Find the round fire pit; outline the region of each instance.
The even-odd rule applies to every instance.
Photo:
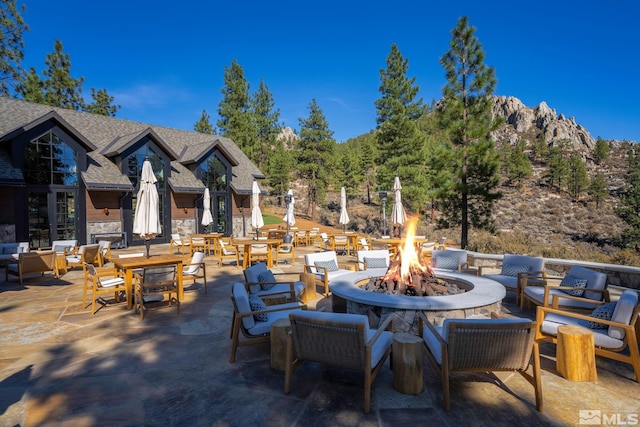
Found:
[[[331,281],[330,287],[332,294],[334,311],[369,315],[371,327],[376,327],[375,319],[384,321],[388,315],[394,314],[397,316],[394,326],[396,331],[417,333],[417,312],[421,310],[432,323],[439,324],[446,318],[464,318],[484,316],[490,316],[490,312],[499,312],[501,308],[501,302],[507,293],[504,286],[492,280],[478,276],[442,270],[434,269],[436,277],[454,283],[467,291],[454,295],[432,296],[420,296],[394,295],[372,292],[363,289],[358,285],[368,282],[371,277],[366,271],[356,272],[343,275]]]

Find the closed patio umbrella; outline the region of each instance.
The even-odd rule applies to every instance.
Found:
[[[256,238],[259,229],[264,225],[264,223],[260,207],[259,206],[259,200],[260,190],[258,184],[254,179],[252,189],[252,207],[251,224],[256,230]]]
[[[288,190],[287,194],[291,196],[291,200],[287,207],[287,210],[285,215],[283,219],[288,225],[289,226],[293,226],[296,222],[294,214],[294,206],[295,200],[293,196],[292,189]]]
[[[211,208],[210,193],[209,188],[205,188],[203,200],[203,204],[204,210],[201,222],[203,226],[207,227],[213,222],[213,218],[211,212]]]
[[[346,203],[347,205],[346,191],[344,185],[341,189],[340,207],[341,205],[339,223],[343,225],[343,232],[346,228],[346,224],[348,224],[350,220],[347,212],[347,208]]]
[[[138,235],[145,240],[145,244],[147,249],[147,257],[149,257],[150,244],[150,240],[161,233],[161,227],[159,215],[159,198],[156,186],[157,179],[154,174],[150,161],[146,158],[143,163],[140,181],[140,187],[137,196],[134,220],[133,225],[133,233]]]
[[[401,201],[401,190],[402,188],[400,182],[399,177],[396,176],[394,180],[394,184],[392,189],[394,193],[394,201],[391,218],[391,222],[400,226],[407,221],[407,216]]]

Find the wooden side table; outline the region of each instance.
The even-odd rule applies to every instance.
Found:
[[[286,359],[286,354],[288,334],[291,328],[289,319],[278,319],[272,323],[270,335],[271,347],[270,353],[271,361],[271,368],[281,371],[285,371]]]
[[[423,340],[418,336],[408,333],[394,333],[392,346],[393,380],[393,387],[398,391],[405,394],[415,395],[420,394],[423,390]]]
[[[302,299],[303,303],[307,304],[307,303],[316,299],[316,279],[314,274],[310,273],[301,273],[301,279],[304,283],[305,287],[304,291],[302,295]]]
[[[595,354],[594,337],[593,332],[586,328],[575,325],[560,325],[557,331],[556,366],[559,373],[566,379],[573,381],[593,382],[597,381],[597,373],[595,361]]]

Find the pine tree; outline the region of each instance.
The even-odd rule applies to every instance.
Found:
[[[625,189],[620,198],[620,204],[615,209],[616,214],[627,224],[629,228],[624,237],[627,243],[634,242],[635,248],[638,251],[638,240],[640,236],[640,154],[635,148],[629,149],[629,158],[628,171],[625,180]]]
[[[509,180],[515,183],[519,187],[521,187],[525,179],[530,177],[533,172],[531,163],[526,155],[524,151],[526,145],[526,141],[521,141],[509,150],[508,174]]]
[[[17,94],[22,97],[25,101],[43,104],[45,103],[44,96],[44,86],[42,81],[36,71],[32,66],[21,81],[16,90]]]
[[[273,149],[266,162],[265,168],[266,182],[272,189],[273,194],[282,195],[286,193],[290,186],[293,164],[292,153],[285,148],[283,141],[276,139]],[[282,198],[278,198],[279,202],[282,203]]]
[[[596,144],[593,150],[592,154],[594,162],[599,165],[603,161],[609,157],[610,148],[607,142],[600,137],[597,137]]]
[[[210,122],[210,117],[204,108],[200,118],[194,125],[194,131],[201,133],[208,134],[215,134],[212,124]]]
[[[280,113],[278,109],[275,109],[275,104],[273,97],[264,81],[261,79],[259,87],[252,97],[251,104],[252,115],[254,122],[254,127],[257,133],[253,152],[250,157],[256,164],[261,169],[265,164],[270,154],[274,151],[275,141],[280,129],[278,122]]]
[[[307,194],[308,200],[307,213],[314,222],[316,218],[316,206],[324,197],[329,182],[330,166],[333,161],[333,152],[335,141],[324,114],[314,98],[308,107],[310,112],[307,119],[299,118],[300,130],[300,139],[297,144],[297,170],[307,186]]]
[[[221,135],[232,139],[238,146],[249,158],[253,160],[254,148],[256,137],[250,105],[249,84],[246,79],[242,68],[234,59],[230,67],[225,67],[224,76],[224,81],[225,85],[221,90],[223,97],[219,103],[218,112],[219,118],[217,122],[217,126]]]
[[[0,96],[6,96],[13,92],[17,92],[23,78],[22,61],[24,57],[24,48],[23,33],[29,30],[29,26],[25,23],[15,0],[4,0],[0,5]],[[24,4],[21,7],[22,12],[26,11]]]
[[[606,181],[606,177],[599,171],[590,181],[588,191],[588,193],[596,204],[596,208],[599,208],[601,203],[605,201],[608,197],[609,193]]]
[[[115,117],[116,113],[121,107],[120,105],[113,105],[114,98],[108,94],[106,89],[97,90],[97,91],[93,88],[91,88],[91,96],[94,101],[90,104],[86,105],[84,109],[86,111],[94,114],[98,114],[111,117]]]
[[[467,17],[461,17],[452,32],[452,38],[449,51],[441,58],[441,63],[446,72],[447,83],[443,90],[443,104],[440,111],[440,116],[443,126],[448,130],[451,144],[440,146],[434,157],[434,164],[442,167],[438,180],[438,186],[433,193],[440,204],[443,214],[441,226],[461,225],[461,248],[467,248],[469,227],[493,230],[492,209],[500,194],[496,189],[500,182],[499,169],[499,157],[489,135],[500,123],[492,118],[492,94],[496,86],[495,70],[484,64],[485,55],[481,45],[475,36],[475,27],[469,27]]]
[[[46,69],[42,72],[45,78],[42,80],[44,97],[44,103],[47,105],[65,108],[80,111],[84,109],[84,102],[82,96],[82,85],[84,81],[83,77],[77,78],[71,77],[71,62],[68,54],[63,53],[63,46],[61,40],[56,40],[54,44],[54,52],[48,54],[45,61]]]
[[[402,56],[396,44],[392,44],[390,52],[386,60],[387,68],[380,70],[380,88],[381,98],[375,101],[377,116],[376,121],[378,130],[376,137],[378,145],[377,174],[377,184],[387,190],[391,188],[395,176],[399,176],[403,187],[403,201],[410,207],[416,208],[423,205],[427,198],[427,189],[424,146],[425,142],[425,137],[418,127],[417,121],[426,111],[421,99],[416,100],[419,88],[415,83],[415,77],[411,78],[407,77],[408,65],[408,60]]]
[[[568,160],[568,169],[569,171],[567,181],[567,188],[571,197],[576,202],[582,194],[587,190],[589,182],[585,164],[581,157],[577,153],[573,153]]]

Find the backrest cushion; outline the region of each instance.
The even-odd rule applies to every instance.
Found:
[[[335,260],[327,260],[325,261],[315,261],[314,264],[317,267],[323,267],[327,268],[327,272],[339,271],[338,270],[338,266]],[[324,269],[318,272],[324,274]]]
[[[265,310],[268,308],[264,302],[258,295],[253,294],[249,296],[249,304],[252,311],[258,311]],[[268,321],[268,313],[261,313],[253,315],[254,320],[260,322],[264,322]]]
[[[582,296],[587,285],[587,280],[568,274],[562,280],[560,284],[561,287],[570,287],[575,289],[573,290],[562,290],[569,295],[578,297]]]
[[[259,277],[261,273],[268,271],[266,263],[260,262],[244,270],[245,281],[251,283],[256,283],[255,285],[250,285],[250,293],[257,293],[262,288],[257,283],[260,282]]]
[[[247,313],[252,311],[249,302],[249,297],[243,284],[238,282],[233,284],[232,292],[236,305],[238,312],[243,313]],[[255,325],[255,321],[253,316],[247,316],[242,318],[243,327],[246,329],[252,329]]]
[[[457,257],[447,256],[441,255],[434,258],[434,267],[436,268],[452,270],[458,270],[459,261]]]
[[[500,275],[506,276],[517,277],[519,273],[524,273],[532,271],[531,266],[521,264],[503,263]]]
[[[596,309],[595,308],[589,316],[599,319],[606,320],[611,320],[614,311],[616,306],[616,302],[610,302],[599,305]],[[588,323],[588,327],[592,329],[607,329],[610,327],[608,325],[596,322],[590,321]]]
[[[381,268],[389,267],[389,251],[386,249],[378,249],[376,250],[361,250],[357,252],[358,263],[364,267],[365,262],[365,258],[385,258],[385,265]],[[375,268],[370,265],[367,265],[367,268]]]
[[[368,257],[364,257],[364,262],[365,266],[367,269],[374,268],[388,268],[388,259],[383,257],[382,258]]]
[[[631,323],[632,316],[634,312],[635,308],[638,304],[638,292],[634,290],[628,289],[623,292],[618,300],[611,318],[612,321],[627,325]],[[621,328],[613,326],[609,327],[608,335],[613,338],[620,339],[624,339],[625,335],[625,330]]]
[[[258,282],[259,280],[261,289],[265,290],[269,290],[275,286],[276,279],[272,271],[268,270],[267,270],[263,272],[258,276]]]
[[[607,280],[607,274],[579,266],[572,266],[567,275],[570,275],[587,280],[587,285],[583,294],[581,297],[601,301],[604,295],[600,292],[589,292],[590,289],[604,290],[606,288]]]
[[[505,254],[503,258],[503,264],[502,275],[511,276],[517,276],[518,273],[523,272],[540,271],[544,270],[544,259],[540,257],[536,257],[521,255]],[[507,273],[514,273],[512,274],[505,274]]]

